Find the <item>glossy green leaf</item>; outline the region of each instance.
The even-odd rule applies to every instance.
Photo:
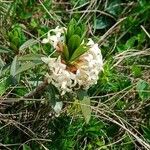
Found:
[[[70,25],[69,27],[68,25],[67,34],[67,41],[68,41],[70,37],[74,34],[74,25]]]
[[[75,34],[79,35],[81,38],[83,31],[82,33],[82,29],[78,26],[75,31]]]
[[[77,35],[72,35],[74,36],[71,36],[70,40],[69,38],[68,47],[70,55],[72,55],[74,52],[79,46],[81,42],[81,38]]]
[[[77,22],[73,17],[69,23],[69,27],[71,25],[76,25],[77,23]]]
[[[80,47],[75,50],[71,57],[69,61],[71,62],[76,60],[90,48],[86,47],[88,46],[82,45]]]
[[[69,22],[67,30],[66,39],[67,45],[68,43],[68,42],[71,36],[74,35],[76,23],[75,19],[73,19]]]
[[[81,29],[77,24],[76,20],[73,18],[69,23],[68,25],[66,37],[66,43],[68,46],[69,39],[75,34],[79,35],[80,37],[81,33]],[[79,28],[80,28],[80,29],[79,30]]]
[[[66,45],[65,43],[63,46],[63,50],[64,56],[66,60],[69,60],[69,51],[67,46]]]

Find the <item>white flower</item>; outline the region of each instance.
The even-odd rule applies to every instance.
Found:
[[[61,93],[61,95],[63,95],[67,92],[73,92],[73,90],[75,90],[81,87],[85,89],[87,89],[93,85],[94,84],[96,84],[99,77],[99,72],[103,70],[103,62],[101,52],[98,46],[98,44],[94,43],[92,39],[89,39],[89,42],[86,44],[89,46],[89,50],[85,53],[79,57],[79,59],[74,63],[75,69],[76,67],[76,72],[72,72],[67,68],[70,66],[68,66],[62,62],[62,59],[60,55],[58,58],[43,57],[41,58],[43,62],[44,62],[48,65],[49,69],[50,72],[47,74],[46,75],[47,78],[49,83],[52,83],[55,87],[59,88],[58,89]],[[58,34],[55,36],[61,37],[61,34],[56,33]],[[55,29],[52,31],[57,32],[54,30],[59,30],[59,28]],[[52,41],[57,43],[58,40],[55,41],[55,40]],[[50,36],[50,39],[52,39],[52,36]]]
[[[58,102],[55,102],[57,103],[53,106],[52,107],[57,114],[59,115],[60,111],[61,112],[63,105],[62,101]]]
[[[99,48],[98,49],[98,44],[96,44],[91,40],[93,39],[89,39],[89,42],[87,43],[88,47],[89,45],[90,47],[89,51],[88,51],[79,58],[79,63],[77,63],[77,74],[76,78],[77,82],[80,86],[82,86],[86,89],[87,89],[92,85],[97,83],[98,77],[100,71],[103,70],[103,64],[101,52]]]
[[[73,82],[74,81],[76,76],[71,72],[67,70],[66,71],[67,66],[61,62],[61,58],[60,56],[57,58],[51,58],[43,57],[41,58],[43,62],[44,61],[47,65],[48,63],[49,71],[50,69],[50,74],[46,74],[46,76],[48,80],[48,82],[53,84],[53,85],[59,89],[61,89],[62,95],[63,95],[67,92],[71,92],[72,88]]]
[[[44,38],[42,41],[42,43],[47,44],[45,43],[50,43],[55,49],[57,46],[58,42],[60,42],[64,40],[64,36],[61,34],[65,34],[64,33],[66,29],[66,28],[63,27],[61,28],[60,29],[58,25],[56,28],[49,31],[48,34],[47,38]],[[52,36],[51,33],[54,33]]]

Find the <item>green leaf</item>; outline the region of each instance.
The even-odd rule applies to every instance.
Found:
[[[8,34],[10,43],[10,47],[17,51],[18,51],[19,47],[26,41],[26,37],[23,31],[22,30],[22,26],[18,25],[14,25],[12,28],[12,29]]]
[[[14,77],[16,72],[17,66],[17,56],[15,56],[11,65],[10,72],[10,74]]]
[[[110,1],[110,5],[108,2],[108,6],[105,11],[106,11],[111,14],[115,16],[118,16],[122,11],[122,5],[119,5],[123,2],[120,0],[112,0],[114,1]]]
[[[6,85],[6,79],[2,79],[4,80],[0,81],[0,96],[1,96],[5,93],[7,89],[5,85]]]
[[[37,43],[38,43],[38,41],[33,39],[29,39],[29,40],[25,42],[20,46],[19,50],[21,51],[28,48],[33,45]]]
[[[81,41],[82,39],[82,42],[85,37],[88,29],[87,29],[85,24],[82,24],[80,28],[81,28],[82,32],[81,33]]]
[[[69,27],[71,25],[76,25],[77,23],[77,22],[73,17],[69,23]]]
[[[26,54],[28,55],[24,55],[18,58],[19,61],[35,61],[40,63],[41,62],[42,64],[41,57],[45,56],[41,54]]]
[[[32,28],[34,28],[38,27],[38,21],[37,20],[32,18],[30,24]]]
[[[71,62],[76,60],[77,59],[89,49],[90,48],[84,45],[81,45],[80,47],[75,50],[71,57],[69,61]]]
[[[132,70],[132,74],[136,77],[140,77],[142,74],[142,70],[139,66],[135,65],[133,65],[131,69]]]
[[[133,48],[135,43],[137,39],[137,38],[138,37],[134,36],[132,37],[127,41],[125,45],[126,49],[128,49]]]
[[[0,96],[2,96],[6,91],[9,87],[11,83],[11,82],[10,78],[3,78],[0,82]]]
[[[70,55],[72,55],[76,49],[80,46],[81,42],[81,39],[78,35],[74,34],[76,35],[72,35],[68,42],[68,47]]]
[[[15,75],[19,74],[30,69],[35,67],[35,66],[40,64],[40,63],[26,62],[27,63],[22,63],[20,67],[19,66],[18,71],[17,69]]]
[[[91,112],[92,112],[90,105],[90,98],[86,96],[85,96],[82,101],[80,101],[81,110],[84,117],[86,123],[88,124],[90,120],[91,116]]]
[[[77,24],[77,23],[75,19],[72,19],[69,23],[68,25],[66,37],[66,41],[67,45],[70,38],[74,33],[75,31],[75,27]]]
[[[17,82],[16,81],[20,82],[19,81],[20,79],[20,75],[17,75],[16,77],[16,72],[19,66],[19,63],[18,58],[19,57],[15,56],[10,67],[10,74],[12,78],[12,81],[15,85]]]
[[[148,100],[150,97],[150,86],[146,81],[142,80],[140,80],[137,84],[136,88],[140,98],[143,100]]]
[[[67,44],[70,38],[74,33],[74,25],[69,25],[67,31]]]
[[[83,33],[80,27],[78,26],[75,31],[75,34],[79,35],[81,37]]]
[[[108,26],[108,22],[107,21],[103,19],[103,17],[99,18],[94,20],[94,28],[95,30],[100,29],[104,29]]]
[[[87,97],[87,91],[82,89],[79,89],[77,92],[77,97],[79,100],[83,100],[86,95]]]
[[[1,45],[0,46],[0,53],[6,53],[11,52],[11,50]]]
[[[0,56],[0,69],[2,69],[3,66],[4,68],[5,63],[1,58]],[[1,70],[0,71],[1,72]],[[0,74],[1,74],[1,73],[0,73]]]
[[[67,30],[66,39],[66,43],[68,46],[68,42],[72,35],[73,36],[75,33],[76,35],[75,31],[77,27],[77,23],[75,19],[74,18],[72,19],[71,20],[68,25]]]
[[[23,150],[31,150],[31,149],[28,145],[24,144],[23,146]]]
[[[65,43],[63,46],[63,50],[64,56],[66,60],[69,60],[69,51],[67,46],[66,45]]]

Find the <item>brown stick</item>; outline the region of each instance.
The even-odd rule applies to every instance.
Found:
[[[42,93],[48,84],[47,80],[44,80],[44,82],[40,84],[32,91],[24,95],[23,98],[31,98],[36,96]]]

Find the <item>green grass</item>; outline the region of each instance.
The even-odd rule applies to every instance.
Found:
[[[92,0],[70,0],[66,1],[38,0],[16,0],[12,1],[0,1],[0,149],[16,150],[20,149],[27,150],[81,150],[117,150],[150,149],[150,59],[150,22],[149,18],[150,14],[150,2],[146,0],[135,0],[131,1],[127,0]],[[29,93],[37,87],[43,82],[46,71],[46,67],[42,65],[40,57],[44,55],[49,55],[54,51],[49,44],[43,45],[41,41],[49,30],[58,26],[67,26],[73,17],[80,23],[85,23],[88,28],[87,35],[97,42],[102,52],[104,63],[104,70],[99,77],[98,83],[88,90],[88,94],[91,99],[92,116],[88,124],[86,124],[77,100],[75,102],[73,96],[66,94],[63,98],[59,95],[57,89],[50,85],[44,89],[39,89],[38,94],[29,97]],[[64,106],[59,116],[56,115],[51,107],[54,101],[64,101]]]

